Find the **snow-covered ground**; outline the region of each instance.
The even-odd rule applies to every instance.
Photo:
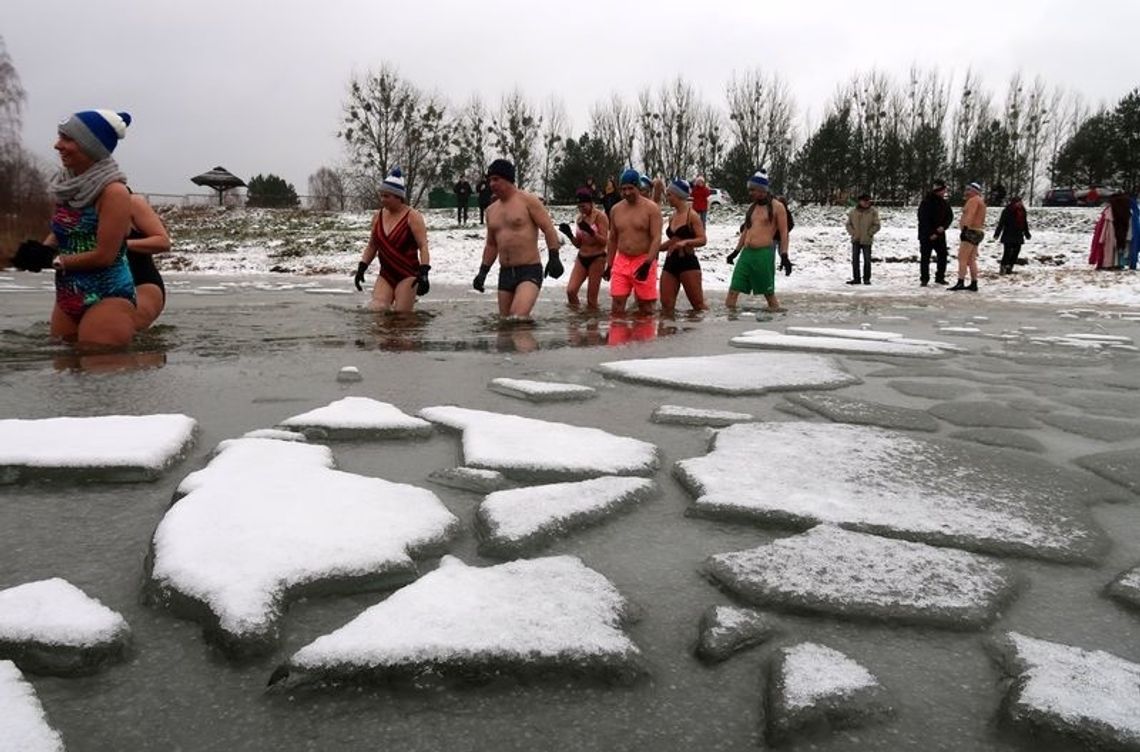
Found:
[[[163,215],[173,236],[174,251],[160,262],[164,270],[235,275],[274,272],[337,277],[347,292],[351,287],[350,276],[368,237],[371,215],[363,212],[323,213],[277,210],[169,209]],[[1031,207],[1028,214],[1033,237],[1023,248],[1017,274],[1001,277],[996,274],[1002,246],[990,240],[1001,207],[989,209],[987,241],[981,247],[982,294],[992,298],[1033,302],[1133,305],[1140,299],[1140,276],[1129,272],[1095,271],[1086,264],[1097,209]],[[790,253],[796,266],[792,276],[778,278],[777,292],[840,294],[857,298],[887,294],[923,297],[942,293],[941,287],[918,287],[918,250],[914,207],[880,208],[883,227],[873,245],[873,285],[854,287],[844,284],[850,276],[850,254],[843,207],[792,206],[796,224],[791,236]],[[451,210],[426,210],[433,283],[468,285],[479,266],[486,230],[476,222],[458,227]],[[709,243],[700,253],[707,290],[726,291],[733,269],[723,259],[734,246],[744,206],[714,209],[708,230]],[[574,207],[551,207],[554,222],[573,220]],[[557,280],[546,280],[549,287],[563,288],[568,274]],[[954,278],[956,245],[951,243],[950,277]],[[564,263],[573,258],[572,248],[565,246]]]

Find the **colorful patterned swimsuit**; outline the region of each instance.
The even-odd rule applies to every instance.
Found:
[[[372,229],[372,242],[377,251],[380,264],[380,277],[394,288],[402,280],[417,276],[419,266],[418,245],[408,222],[410,210],[398,221],[390,233],[383,229],[382,214],[378,213]]]
[[[125,237],[116,259],[110,266],[98,269],[77,271],[57,272],[55,278],[57,306],[77,323],[90,307],[107,298],[124,298],[134,304],[136,300],[134,283],[127,263]],[[57,241],[60,254],[66,256],[92,251],[96,246],[98,214],[94,205],[79,209],[59,204],[51,220],[51,229]]]

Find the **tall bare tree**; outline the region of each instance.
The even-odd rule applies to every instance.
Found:
[[[36,159],[23,148],[21,140],[22,113],[26,95],[17,71],[0,36],[0,245],[7,246],[32,233],[42,233],[47,224],[50,208],[47,194],[45,173]]]
[[[312,208],[323,211],[344,210],[347,196],[344,182],[339,173],[331,168],[322,166],[308,178],[308,192],[313,202]]]
[[[566,139],[568,135],[569,122],[564,104],[560,98],[552,94],[544,103],[543,108],[541,132],[542,152],[542,196],[549,202],[551,194],[551,182],[552,176],[562,162]]]
[[[473,95],[458,113],[453,124],[455,138],[454,145],[453,172],[466,175],[474,172],[481,174],[487,167],[487,148],[489,124],[489,115],[481,98],[477,95]]]
[[[618,155],[625,166],[632,166],[635,150],[636,136],[638,129],[638,117],[633,107],[627,104],[616,91],[607,100],[596,102],[590,109],[590,132],[601,141],[608,153]]]
[[[753,169],[766,166],[774,183],[783,187],[787,181],[786,166],[789,162],[795,136],[793,122],[797,109],[787,83],[778,73],[766,74],[757,68],[743,73],[734,73],[726,88],[729,122],[738,152],[751,163]]]
[[[494,145],[501,155],[507,157],[514,163],[516,171],[516,182],[519,187],[526,187],[526,182],[531,176],[537,155],[539,136],[542,125],[542,117],[518,88],[502,97],[498,113],[493,117],[491,128]]]

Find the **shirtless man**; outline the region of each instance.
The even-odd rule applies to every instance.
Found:
[[[978,245],[983,241],[986,215],[986,206],[982,196],[981,186],[975,182],[970,182],[965,189],[966,201],[961,215],[960,226],[961,231],[958,258],[958,279],[956,285],[946,289],[950,291],[964,290],[977,292],[978,269],[977,264]],[[964,284],[968,269],[971,281],[969,285]]]
[[[639,190],[640,176],[636,170],[628,169],[621,174],[620,185],[621,201],[612,208],[610,218],[611,226],[607,244],[607,255],[603,278],[609,280],[613,315],[624,314],[627,299],[632,291],[635,295],[639,313],[652,314],[658,295],[657,262],[662,230],[662,218],[659,206],[650,199],[642,196]]]
[[[774,241],[778,241],[780,252],[780,266],[787,275],[791,273],[792,265],[788,257],[787,213],[782,202],[774,201],[769,191],[769,180],[766,172],[761,170],[756,172],[746,183],[753,202],[748,210],[736,248],[727,260],[730,265],[740,255],[740,262],[735,267],[726,300],[726,306],[732,309],[736,306],[740,293],[765,295],[769,312],[783,312],[774,293],[775,283],[775,258]]]
[[[509,160],[497,159],[489,166],[487,176],[490,190],[496,200],[486,210],[487,236],[480,269],[473,281],[474,289],[483,293],[486,277],[497,257],[499,262],[498,299],[499,312],[502,317],[529,318],[537,300],[544,276],[559,278],[564,271],[559,257],[560,239],[550,216],[537,196],[520,190],[515,185],[515,167]],[[548,261],[544,271],[537,245],[537,235],[540,230],[544,236],[548,251]]]
[[[576,192],[579,213],[575,219],[576,230],[567,223],[559,224],[559,229],[579,251],[568,282],[566,290],[569,306],[579,307],[579,291],[583,282],[587,282],[587,304],[589,309],[597,309],[603,270],[606,256],[609,227],[609,222],[604,212],[595,206],[593,192],[586,186]]]

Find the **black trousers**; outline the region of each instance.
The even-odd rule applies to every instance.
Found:
[[[936,281],[944,284],[948,258],[948,251],[945,236],[941,235],[936,240],[926,239],[920,240],[920,281],[926,284],[929,280],[929,270],[932,252],[935,256],[936,264]]]
[[[1002,267],[1008,268],[1012,269],[1017,263],[1022,244],[1017,242],[1016,244],[1003,244],[1003,255],[1000,263]]]
[[[468,219],[468,201],[461,199],[457,205],[457,223],[466,223]]]
[[[479,207],[479,220],[480,224],[484,224],[485,218],[485,211],[488,206],[480,202]]]
[[[857,281],[870,282],[871,278],[871,243],[862,244],[854,241],[852,243],[852,279]],[[860,274],[860,256],[862,259],[862,274]]]

